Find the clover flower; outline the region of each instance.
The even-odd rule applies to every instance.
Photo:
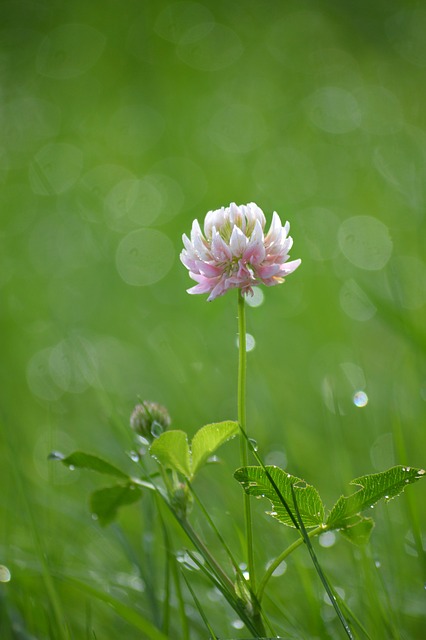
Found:
[[[190,240],[184,233],[183,238],[184,247],[179,258],[189,271],[190,277],[198,283],[187,291],[191,294],[209,293],[208,302],[235,288],[240,288],[243,294],[253,294],[253,287],[261,284],[272,286],[282,283],[285,277],[295,270],[301,263],[300,259],[288,262],[289,254],[293,241],[288,234],[290,226],[287,221],[283,227],[277,212],[273,213],[271,225],[268,232],[264,235],[266,220],[264,213],[256,204],[238,205],[231,203],[229,207],[224,207],[207,213],[204,222],[204,235],[197,219],[193,222]]]
[[[130,418],[130,426],[137,434],[143,437],[150,442],[153,438],[157,437],[171,425],[171,419],[166,407],[154,402],[145,401],[135,406]]]

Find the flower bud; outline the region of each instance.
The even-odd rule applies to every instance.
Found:
[[[171,500],[171,504],[179,518],[184,519],[187,517],[189,511],[191,510],[193,499],[187,485],[180,482],[175,488]]]
[[[135,406],[130,418],[130,426],[138,435],[143,437],[149,442],[158,437],[170,426],[171,422],[170,416],[166,408],[158,403],[145,401]]]

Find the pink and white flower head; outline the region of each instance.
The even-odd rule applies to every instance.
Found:
[[[243,294],[253,294],[253,287],[261,284],[273,286],[284,282],[284,277],[293,272],[301,263],[300,259],[288,262],[289,254],[293,241],[288,235],[290,226],[287,221],[283,227],[277,212],[273,213],[272,222],[268,232],[264,234],[266,219],[262,210],[254,203],[238,206],[232,202],[229,207],[224,207],[207,213],[204,222],[204,235],[197,219],[193,222],[190,240],[184,233],[183,238],[184,247],[179,258],[189,271],[190,277],[198,283],[187,291],[191,294],[209,293],[208,302],[235,288],[240,288]]]

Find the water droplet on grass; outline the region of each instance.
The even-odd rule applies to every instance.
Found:
[[[353,396],[353,402],[357,407],[361,408],[366,406],[368,402],[368,398],[367,394],[363,391],[357,391]]]
[[[237,629],[241,629],[244,627],[244,623],[239,619],[235,619],[231,624],[233,628]]]
[[[129,458],[134,462],[138,462],[139,460],[139,455],[138,453],[134,451],[129,451],[128,454]]]
[[[11,579],[11,574],[9,569],[4,565],[0,565],[0,582],[5,583],[10,581]]]
[[[257,452],[258,450],[258,444],[256,440],[252,438],[249,438],[249,442],[251,443],[253,450]]]
[[[204,561],[201,555],[196,552],[193,553],[193,556],[196,558],[197,562],[186,552],[178,552],[176,556],[178,562],[188,569],[197,571],[200,569],[199,564],[204,564]]]
[[[50,460],[63,460],[65,456],[61,453],[57,451],[51,451],[53,452],[49,453],[48,458]]]

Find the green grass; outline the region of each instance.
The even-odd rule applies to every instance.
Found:
[[[1,340],[0,563],[10,570],[11,580],[0,584],[0,638],[45,639],[173,638],[203,640],[209,636],[203,614],[219,638],[245,638],[248,631],[233,626],[237,616],[198,570],[187,574],[196,597],[179,581],[186,607],[186,633],[174,564],[151,495],[121,511],[118,522],[103,529],[90,517],[89,493],[103,485],[97,477],[47,461],[50,450],[95,452],[131,474],[135,468],[127,453],[134,447],[128,417],[140,397],[167,405],[175,427],[192,435],[204,424],[237,418],[236,297],[228,294],[211,304],[184,292],[192,284],[178,258],[182,235],[209,210],[230,203],[258,202],[269,218],[274,210],[291,222],[292,258],[302,258],[302,265],[283,286],[265,290],[262,306],[247,309],[247,328],[257,345],[248,355],[247,424],[265,462],[283,461],[289,472],[315,485],[329,508],[353,478],[398,464],[425,467],[426,363],[425,169],[426,163],[423,12],[407,1],[368,3],[267,1],[178,3],[161,0],[107,2],[5,3],[0,7],[2,38],[0,61],[0,329]],[[424,588],[426,581],[424,487],[419,483],[397,500],[374,509],[376,525],[367,548],[360,550],[338,536],[330,548],[313,543],[326,576],[369,635],[354,625],[359,638],[419,640],[425,631]],[[286,639],[342,638],[342,630],[304,547],[289,556],[285,573],[270,580],[265,602],[273,628]],[[236,557],[243,559],[245,547],[241,489],[232,476],[239,464],[237,441],[220,450],[221,464],[201,470],[195,488]],[[258,575],[297,535],[265,515],[266,502],[253,500],[255,557]],[[174,554],[185,550],[189,543],[165,512]],[[193,516],[199,532],[213,548],[217,541],[195,506]],[[365,390],[369,404],[356,408],[352,395]]]

